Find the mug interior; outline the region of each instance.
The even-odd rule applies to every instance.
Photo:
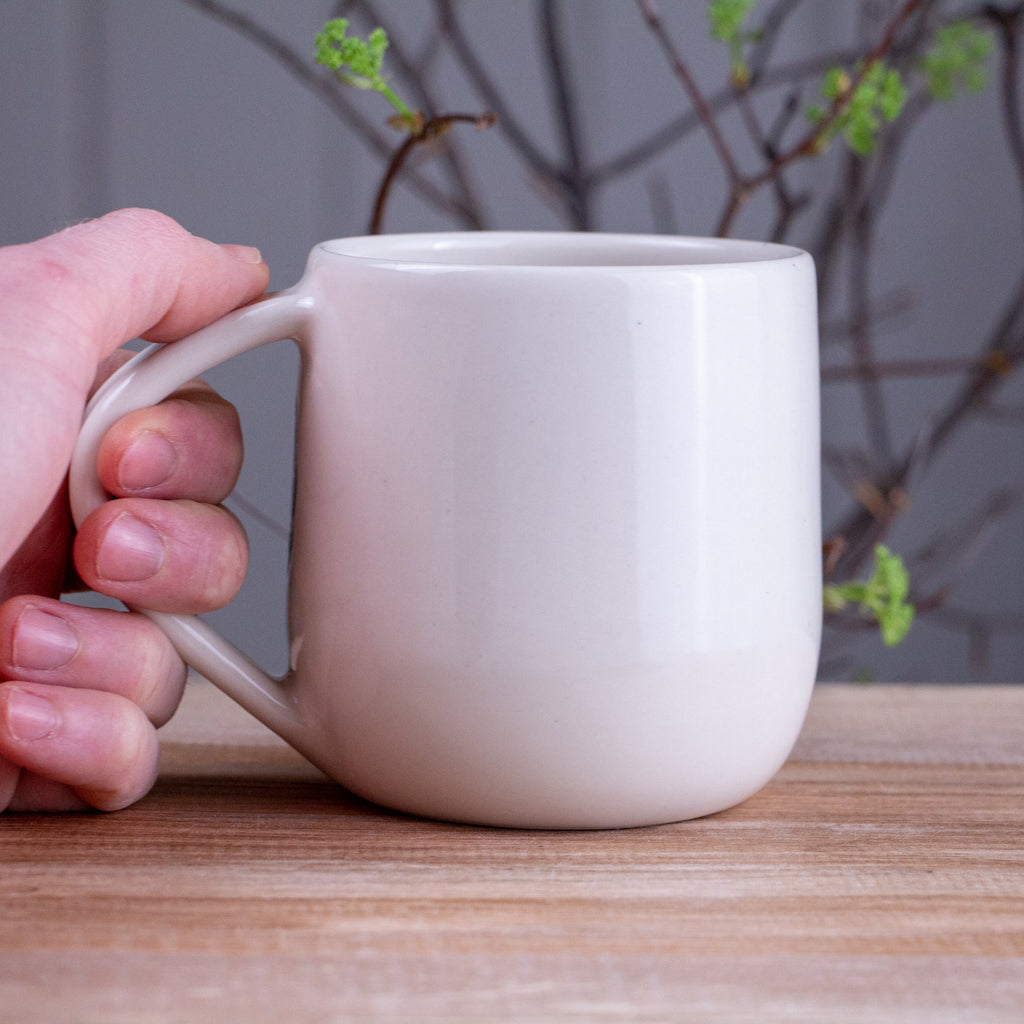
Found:
[[[691,266],[761,262],[791,259],[801,254],[801,250],[785,245],[765,242],[681,236],[576,232],[492,232],[487,231],[367,236],[336,239],[321,243],[320,248],[332,254],[374,262],[476,267],[616,267]]]

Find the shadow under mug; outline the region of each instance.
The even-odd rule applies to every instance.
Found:
[[[727,808],[759,790],[785,761],[803,722],[814,679],[821,629],[818,359],[814,267],[807,253],[777,244],[662,236],[517,232],[357,237],[318,244],[297,286],[230,315],[184,340],[146,350],[110,379],[88,408],[70,474],[73,511],[78,522],[106,499],[94,469],[99,440],[122,414],[155,403],[211,366],[264,343],[292,337],[301,354],[289,595],[290,671],[274,680],[197,618],[148,612],[188,662],[345,787],[370,801],[426,817],[491,825],[551,828],[627,827],[687,819]]]

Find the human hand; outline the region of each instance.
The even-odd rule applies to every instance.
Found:
[[[185,669],[161,632],[139,614],[73,607],[55,600],[75,571],[85,585],[131,604],[164,611],[199,612],[221,606],[235,595],[247,562],[245,536],[231,514],[216,505],[231,490],[241,462],[241,438],[235,410],[203,384],[190,385],[157,407],[128,415],[107,433],[97,460],[102,484],[116,499],[95,510],[74,538],[63,484],[86,399],[96,380],[109,370],[122,343],[136,336],[163,342],[176,340],[261,294],[269,275],[256,250],[214,244],[191,236],[168,218],[149,211],[127,209],[28,245],[0,249],[0,476],[5,494],[0,512],[0,603],[0,652],[0,809],[122,808],[146,793],[156,776],[156,728],[174,712],[184,684]]]

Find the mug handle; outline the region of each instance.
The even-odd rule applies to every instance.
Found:
[[[87,407],[70,465],[69,492],[72,515],[76,526],[109,498],[99,481],[96,464],[100,442],[110,427],[125,414],[158,403],[195,377],[234,356],[277,340],[300,337],[312,306],[310,298],[291,289],[241,309],[172,344],[150,346],[119,369],[98,390]],[[288,690],[198,617],[134,609],[146,615],[167,635],[183,660],[312,761],[316,756],[308,748],[308,731]]]

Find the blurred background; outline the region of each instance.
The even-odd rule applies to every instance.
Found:
[[[813,251],[821,275],[824,522],[834,578],[866,577],[873,543],[881,539],[907,560],[920,613],[906,641],[890,650],[854,610],[828,618],[820,675],[829,679],[1024,681],[1024,391],[1019,370],[1024,341],[1024,149],[1020,132],[1022,3],[757,1],[733,44],[712,38],[705,3],[691,0],[418,0],[337,3],[312,0],[0,0],[0,245],[24,242],[117,207],[142,206],[163,210],[198,235],[261,247],[279,289],[299,279],[309,247],[322,238],[365,233],[388,158],[401,143],[382,98],[341,86],[313,62],[313,36],[328,18],[344,14],[361,34],[382,23],[392,36],[386,63],[398,89],[429,114],[498,112],[500,121],[487,131],[457,124],[439,143],[418,148],[390,197],[383,226],[388,232],[474,227],[614,230],[784,239]],[[231,505],[246,525],[252,546],[250,577],[237,602],[210,619],[272,672],[287,663],[284,617],[296,352],[286,341],[216,369],[208,378],[239,407],[246,433],[247,464]],[[882,54],[904,83],[907,103],[893,125],[881,121],[869,155],[856,155],[840,137],[813,159],[795,151],[811,129],[807,108],[829,106],[820,88],[829,68],[846,68],[847,83],[858,81],[858,59]],[[944,38],[948,65],[980,35],[986,52],[965,55],[952,100],[940,97],[928,63]],[[943,31],[967,22],[962,44]]]

